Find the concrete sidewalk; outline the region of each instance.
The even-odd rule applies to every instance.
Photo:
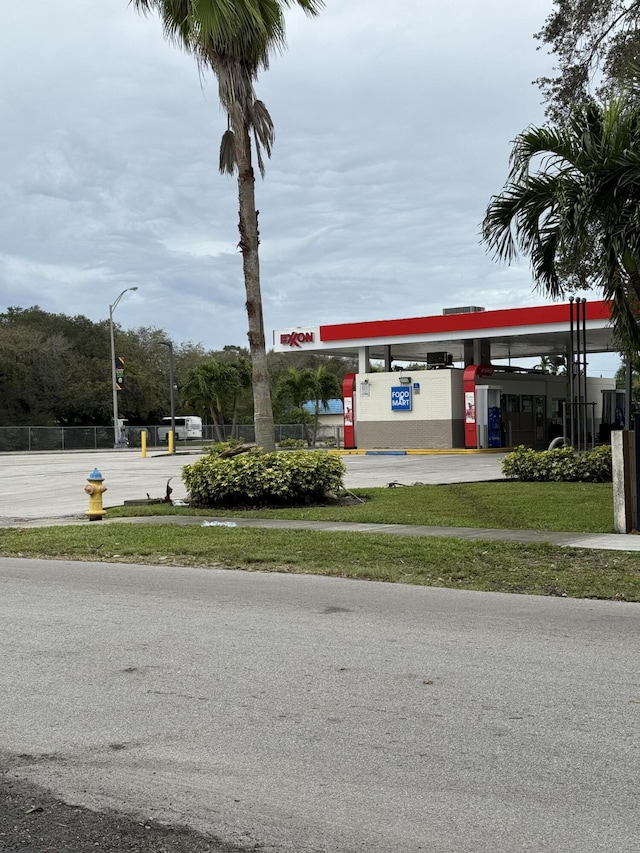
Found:
[[[598,534],[563,532],[482,528],[423,526],[417,525],[306,521],[282,519],[232,518],[204,514],[200,516],[164,516],[103,519],[99,522],[90,522],[83,516],[16,520],[0,523],[1,527],[14,527],[29,528],[58,525],[101,524],[167,524],[229,527],[278,530],[282,529],[381,534],[422,537],[448,537],[473,541],[506,541],[522,543],[548,544],[576,548],[640,552],[640,535]]]

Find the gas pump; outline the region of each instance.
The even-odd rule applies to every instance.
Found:
[[[475,390],[476,396],[476,412],[477,448],[498,448],[503,446],[502,411],[500,403],[502,386],[477,385]]]

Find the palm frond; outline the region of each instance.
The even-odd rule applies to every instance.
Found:
[[[223,135],[221,140],[219,156],[219,171],[223,174],[234,174],[237,165],[235,139],[234,132],[229,128]]]
[[[613,324],[619,344],[633,349],[640,344],[638,319],[640,284],[640,105],[628,97],[619,97],[602,104],[590,101],[575,109],[568,120],[554,126],[528,128],[514,140],[509,165],[508,180],[501,192],[490,200],[482,226],[482,239],[498,260],[512,262],[519,253],[529,256],[535,287],[552,297],[562,296],[568,284],[600,288],[604,297],[612,301]]]
[[[257,140],[264,149],[268,157],[270,157],[275,137],[275,131],[273,122],[269,112],[263,102],[259,100],[255,100],[249,107],[249,116],[250,124],[253,128],[256,135]]]

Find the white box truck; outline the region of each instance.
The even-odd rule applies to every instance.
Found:
[[[174,420],[175,428],[175,433],[174,440],[202,439],[202,418],[195,416],[175,416]],[[168,434],[171,429],[171,417],[164,417],[162,426],[158,427],[158,442],[168,442]]]

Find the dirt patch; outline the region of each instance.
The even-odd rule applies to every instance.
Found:
[[[22,853],[26,850],[36,853],[158,853],[246,853],[259,849],[254,846],[240,848],[223,843],[213,837],[200,834],[183,826],[165,825],[152,821],[140,820],[113,812],[100,813],[81,807],[66,804],[35,785],[8,777],[6,768],[0,767],[0,853]]]
[[[257,510],[282,509],[307,509],[317,507],[347,507],[364,504],[370,501],[370,496],[358,496],[352,493],[342,493],[338,495],[326,495],[322,499],[299,503],[290,503],[240,504],[201,505],[194,502],[186,504],[192,509],[201,510],[205,512],[213,512],[217,509],[232,510],[240,514]]]

